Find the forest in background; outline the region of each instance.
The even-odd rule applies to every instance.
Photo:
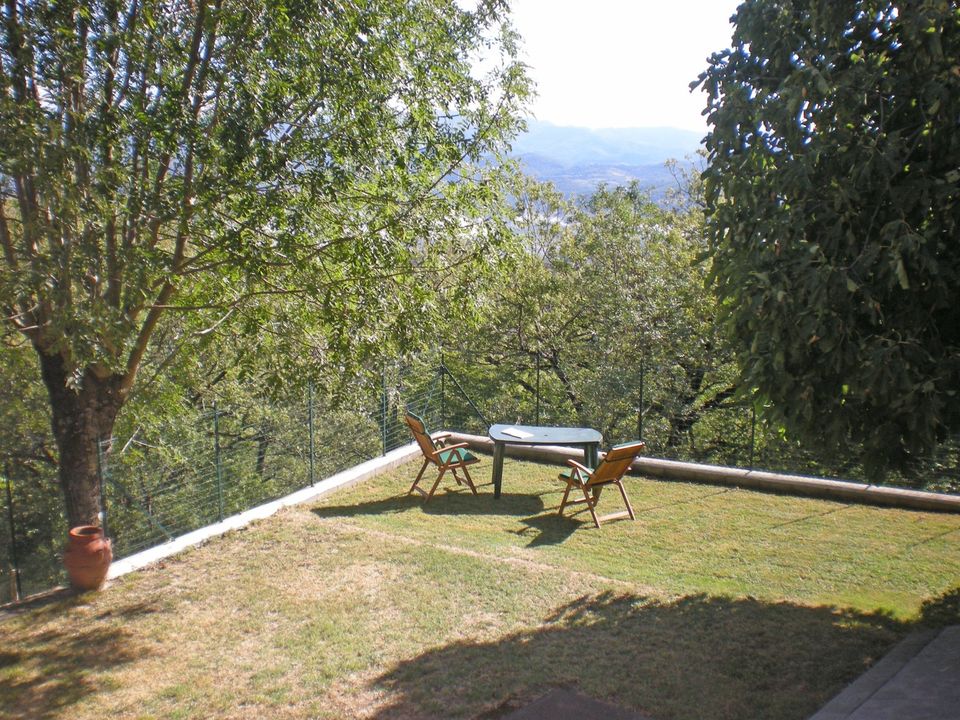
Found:
[[[269,327],[252,346],[243,336],[224,331],[207,338],[202,352],[178,355],[172,362],[159,353],[103,450],[106,520],[120,557],[302,487],[409,441],[400,414],[408,407],[426,416],[433,427],[485,434],[487,422],[589,426],[601,430],[607,446],[642,436],[654,457],[862,480],[868,477],[856,454],[830,455],[791,438],[740,381],[732,347],[717,321],[717,302],[707,287],[700,176],[687,172],[677,176],[680,190],[658,205],[637,185],[602,188],[573,202],[550,185],[519,177],[511,212],[513,240],[497,269],[473,289],[472,304],[438,316],[418,347],[402,354],[376,355],[363,366],[318,383],[288,373],[285,356],[271,351]],[[0,403],[7,426],[22,429],[0,438],[0,457],[11,492],[15,542],[10,543],[11,515],[0,520],[0,556],[5,559],[3,594],[9,598],[11,557],[16,556],[26,590],[41,590],[58,576],[64,519],[62,500],[56,489],[57,456],[43,390],[31,349],[9,334],[2,348],[4,374]],[[912,473],[891,473],[887,483],[948,492],[959,492],[957,446],[945,445],[941,453],[918,462]]]

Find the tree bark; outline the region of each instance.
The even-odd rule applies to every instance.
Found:
[[[123,399],[120,389],[122,376],[110,375],[105,379],[97,378],[89,368],[83,373],[77,387],[70,386],[71,371],[60,354],[48,354],[37,348],[42,377],[50,398],[52,429],[59,453],[59,482],[64,496],[68,527],[90,524],[100,525],[100,492],[97,443],[110,438],[118,414],[123,404]]]

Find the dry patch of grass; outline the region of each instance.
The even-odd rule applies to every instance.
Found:
[[[443,489],[428,505],[403,495],[418,466],[414,464],[308,507],[294,509],[119,581],[100,594],[60,599],[0,622],[0,700],[5,717],[340,718],[495,717],[561,684],[660,718],[805,718],[924,618],[954,619],[960,595],[960,517],[872,508],[678,483],[631,480],[629,488],[639,520],[612,523],[598,531],[582,520],[556,517],[560,494],[554,467],[508,461],[502,499],[494,501],[488,484],[479,496]],[[489,483],[489,460],[476,475]]]

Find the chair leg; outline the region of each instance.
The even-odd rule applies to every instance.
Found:
[[[474,483],[470,475],[466,466],[464,466],[461,468],[464,474],[464,479],[466,483],[471,490],[474,495],[478,495],[478,493]]]
[[[425,502],[428,502],[431,498],[439,485],[442,478],[447,468],[443,467],[439,471],[437,478],[430,490],[426,496]]]
[[[592,517],[597,528],[601,527],[600,519],[598,517],[595,510],[596,499],[592,495],[584,486],[582,488],[585,500]]]
[[[558,514],[562,516],[565,507],[567,503],[568,497],[573,485],[572,479],[568,479],[567,484],[560,506]]]
[[[415,480],[408,491],[407,495],[411,494],[417,487],[423,475],[426,468],[429,464],[429,460],[424,460],[423,464]]]
[[[619,489],[631,520],[635,520],[636,519],[631,505],[627,495],[620,479],[615,483]]]

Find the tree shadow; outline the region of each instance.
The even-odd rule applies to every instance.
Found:
[[[938,597],[926,600],[922,603],[919,615],[918,624],[928,627],[941,627],[960,624],[960,586]]]
[[[27,598],[0,606],[0,622],[12,617],[29,612],[35,614],[45,608],[62,603],[76,596],[76,592],[67,587],[56,587],[41,593],[38,593]]]
[[[393,702],[376,713],[375,718],[478,716],[493,718],[508,714],[555,687],[570,687],[583,694],[662,719],[719,720],[750,718],[806,718],[879,659],[914,626],[879,612],[867,613],[827,606],[813,607],[786,602],[765,602],[752,598],[725,598],[699,594],[668,600],[609,592],[579,598],[550,611],[536,627],[525,627],[493,641],[466,639],[429,650],[394,666],[372,682],[373,690],[385,690]],[[941,607],[957,605],[960,589],[930,603],[928,615],[935,616]]]
[[[75,615],[65,620],[71,610],[89,603],[89,594],[76,594],[70,591],[60,591],[52,597],[43,598],[29,608],[32,627],[47,626],[40,631],[19,637],[14,649],[0,651],[0,707],[4,708],[3,717],[41,719],[61,717],[74,705],[90,695],[102,691],[100,674],[142,658],[147,651],[137,643],[133,630],[124,623],[137,615],[155,611],[151,606],[141,603],[82,618]],[[111,617],[124,622],[110,622]]]

